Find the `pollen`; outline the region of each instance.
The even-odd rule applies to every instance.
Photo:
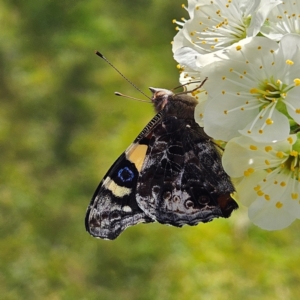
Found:
[[[264,194],[260,189],[257,193],[258,196],[263,196]]]
[[[280,208],[284,205],[282,203],[278,201],[275,206],[279,209]]]
[[[249,90],[250,94],[254,94],[258,93],[258,92],[257,88],[252,88]]]
[[[287,65],[293,65],[295,63],[291,60],[287,59],[286,62]]]
[[[292,199],[295,200],[298,198],[298,193],[292,193],[291,196]]]
[[[290,153],[291,156],[297,157],[298,156],[298,152],[296,150],[292,150]]]
[[[248,147],[252,150],[257,150],[258,149],[255,145],[251,145]]]
[[[255,191],[258,191],[262,188],[260,187],[262,186],[258,185],[255,187],[254,188]]]
[[[239,44],[236,48],[237,51],[240,51],[242,48]]]
[[[279,158],[283,158],[284,154],[282,151],[278,151],[276,154],[277,157]]]
[[[266,146],[265,149],[266,152],[268,152],[272,150],[272,147],[270,146]]]
[[[295,86],[299,86],[300,84],[300,78],[295,78],[294,81]]]
[[[272,125],[273,124],[273,120],[269,118],[265,121],[267,125]]]
[[[265,200],[269,201],[271,199],[269,195],[267,194],[264,195]]]
[[[254,171],[254,169],[253,168],[249,168],[245,171],[244,172],[244,176],[246,176],[246,177],[251,175]]]

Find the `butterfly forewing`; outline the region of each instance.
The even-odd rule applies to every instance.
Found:
[[[148,136],[156,125],[161,121],[161,114],[157,114],[147,125],[135,140],[117,160],[109,170],[100,183],[93,196],[87,211],[85,222],[86,228],[91,235],[105,239],[114,239],[124,230],[128,227],[141,223],[145,223],[154,222],[154,220],[146,215],[138,206],[136,200],[136,189],[139,176],[148,147],[149,140]]]

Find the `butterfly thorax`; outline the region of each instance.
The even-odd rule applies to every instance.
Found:
[[[194,113],[195,107],[198,103],[196,99],[186,94],[175,94],[171,91],[166,89],[154,88],[149,88],[153,94],[151,99],[154,105],[156,111],[159,112],[163,110],[165,115],[171,116],[175,116],[180,119],[194,119]]]

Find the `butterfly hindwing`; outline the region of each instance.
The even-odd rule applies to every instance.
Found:
[[[233,209],[237,208],[236,203],[230,196],[234,189],[227,175],[222,168],[220,156],[217,149],[213,143],[194,120],[179,119],[175,116],[166,116],[162,121],[154,130],[149,145],[144,164],[139,177],[136,195],[138,204],[147,215],[161,223],[164,223],[176,226],[181,226],[185,224],[191,225],[195,225],[201,222],[207,222],[218,217],[228,217]]]

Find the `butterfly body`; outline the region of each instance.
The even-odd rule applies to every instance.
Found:
[[[200,222],[207,222],[219,217],[229,217],[232,211],[238,207],[236,203],[230,196],[234,189],[229,177],[222,168],[220,153],[216,146],[194,119],[194,110],[198,100],[185,94],[173,94],[170,90],[149,88],[153,94],[152,101],[157,113],[135,140],[112,166],[103,179],[95,192],[87,211],[86,220],[86,229],[92,236],[108,239],[114,239],[127,227],[143,222],[148,223],[156,221],[161,223],[180,227],[184,225],[196,225]]]

